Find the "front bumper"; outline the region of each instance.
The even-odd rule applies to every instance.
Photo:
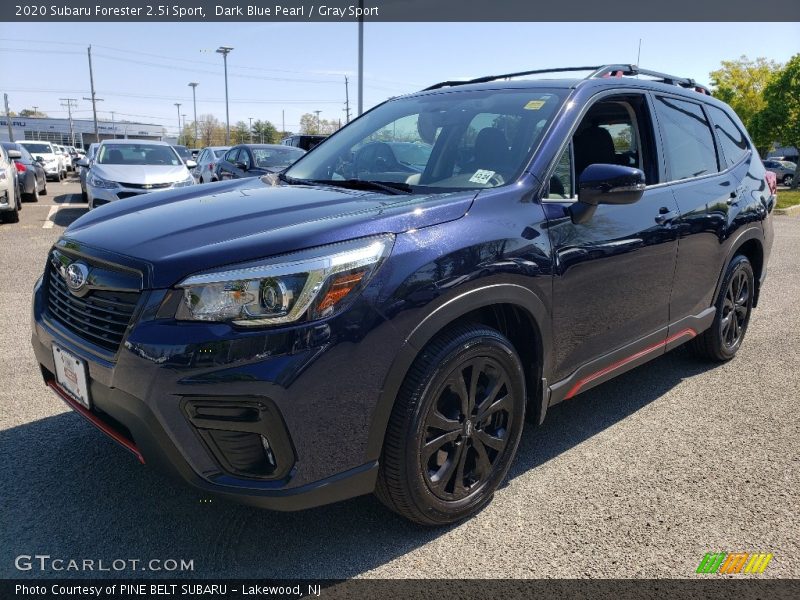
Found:
[[[113,188],[101,188],[90,185],[87,178],[85,187],[92,206],[97,206],[118,200],[158,191],[170,190],[179,187],[187,187],[185,186],[177,186],[176,183],[164,184],[154,184],[153,187],[131,187],[121,184]],[[194,181],[190,185],[194,185]]]
[[[48,163],[41,164],[47,176],[54,177],[58,177],[61,171],[60,167],[58,162],[52,162]]]
[[[98,348],[59,325],[47,312],[46,285],[39,285],[34,295],[32,344],[45,380],[71,407],[126,448],[141,461],[176,474],[203,491],[274,510],[299,510],[372,492],[377,474],[377,457],[367,451],[372,416],[397,343],[392,327],[368,309],[353,307],[334,322],[272,331],[242,332],[221,324],[188,324],[155,317],[167,291],[144,292],[135,318],[116,354]],[[282,428],[290,449],[289,466],[276,434],[267,434],[280,459],[279,479],[245,476],[230,467],[206,441],[186,406],[198,399],[224,408],[254,403],[268,407],[268,425]],[[92,411],[85,410],[54,382],[53,342],[87,362]],[[353,344],[360,330],[368,339]],[[368,342],[380,338],[380,344]]]

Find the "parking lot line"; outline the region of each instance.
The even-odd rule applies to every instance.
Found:
[[[53,218],[56,214],[63,206],[73,204],[77,197],[77,194],[70,194],[68,198],[64,203],[57,205],[53,205],[50,209],[46,218],[46,221],[43,223],[42,228],[47,229],[52,229],[55,223]]]

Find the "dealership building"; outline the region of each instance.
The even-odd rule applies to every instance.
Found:
[[[30,140],[42,140],[54,142],[61,145],[72,145],[85,148],[97,140],[93,120],[73,119],[70,129],[70,119],[18,117],[11,117],[9,130],[9,120],[2,116],[0,120],[0,141],[10,141],[9,136],[13,136],[13,141]],[[165,138],[166,132],[162,125],[123,121],[98,120],[97,127],[100,141],[107,139],[134,139],[161,140]]]

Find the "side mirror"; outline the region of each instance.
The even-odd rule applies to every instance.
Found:
[[[81,158],[77,160],[76,165],[83,168],[88,168],[89,166],[89,161],[84,158]]]
[[[640,169],[612,164],[603,164],[599,163],[590,165],[581,173],[578,185],[578,200],[570,209],[571,216],[574,223],[584,223],[591,219],[598,205],[602,204],[619,205],[636,203],[642,196],[646,187],[644,172]]]
[[[245,171],[247,171],[247,166],[245,163],[241,162],[236,162],[234,166],[239,169]]]
[[[41,156],[36,156],[34,160],[37,162],[42,163],[44,163],[45,162],[43,157]]]
[[[12,150],[8,150],[8,157],[13,160],[15,159],[17,160],[22,158],[22,155],[20,151],[11,149]]]
[[[187,168],[191,169],[196,167],[197,166],[197,162],[195,160],[189,159],[186,162],[186,164]]]

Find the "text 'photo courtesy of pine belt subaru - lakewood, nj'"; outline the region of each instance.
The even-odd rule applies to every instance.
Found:
[[[45,381],[65,402],[145,463],[164,467],[206,492],[276,510],[297,510],[374,492],[389,508],[416,522],[437,526],[471,516],[487,504],[509,470],[525,423],[540,424],[551,407],[687,342],[706,361],[732,360],[742,343],[765,276],[773,235],[771,214],[775,198],[765,179],[765,169],[735,112],[693,81],[624,64],[519,73],[436,84],[420,92],[386,101],[344,127],[281,173],[149,194],[100,207],[75,221],[53,247],[34,293],[33,345]]]

